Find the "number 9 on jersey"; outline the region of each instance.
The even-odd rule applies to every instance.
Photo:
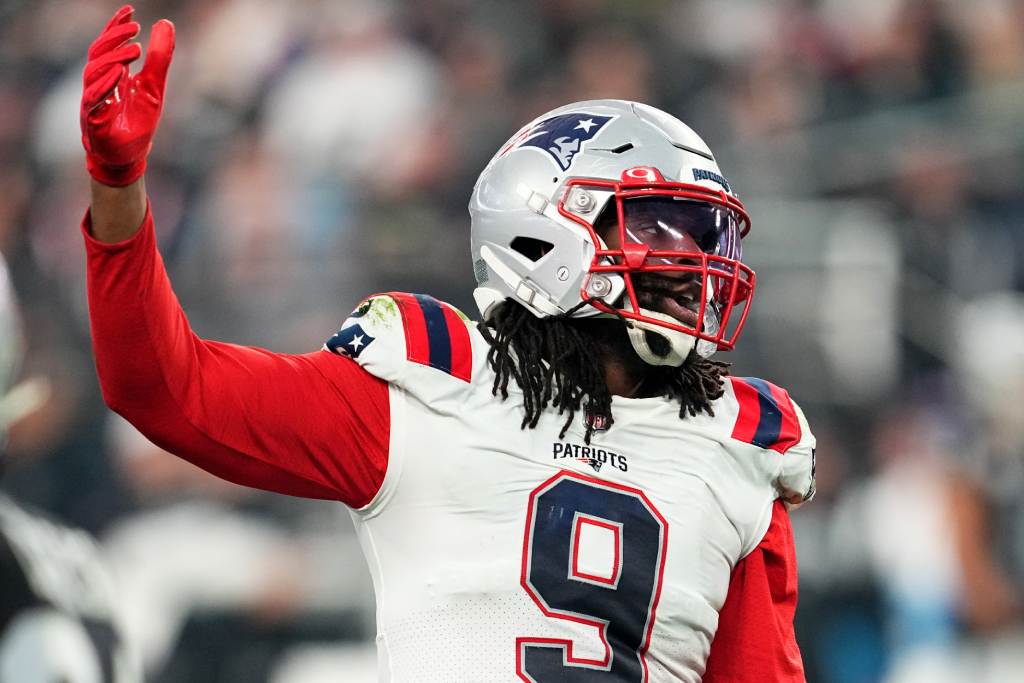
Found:
[[[523,587],[546,616],[596,627],[605,650],[602,659],[574,655],[572,639],[522,637],[517,639],[517,674],[527,683],[642,682],[648,679],[644,655],[649,645],[663,576],[668,523],[640,490],[564,471],[542,484],[530,494],[524,541],[521,581]],[[599,539],[602,549],[599,567],[587,562],[581,551],[589,539]]]

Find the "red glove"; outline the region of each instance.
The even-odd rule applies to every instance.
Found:
[[[174,48],[174,26],[170,21],[160,20],[152,26],[147,57],[141,72],[130,76],[128,66],[141,55],[141,46],[136,42],[129,42],[138,35],[140,26],[132,20],[133,8],[127,4],[119,10],[90,47],[83,77],[84,85],[80,116],[88,172],[102,184],[120,187],[129,185],[142,176],[162,109],[167,75]]]

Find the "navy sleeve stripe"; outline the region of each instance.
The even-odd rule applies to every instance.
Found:
[[[452,349],[448,326],[440,303],[435,299],[427,295],[418,294],[414,296],[422,311],[426,323],[429,351],[430,366],[450,374],[452,370]]]
[[[781,430],[782,414],[767,382],[757,378],[746,378],[744,380],[756,389],[760,411],[759,420],[751,442],[762,448],[769,448],[778,441]]]

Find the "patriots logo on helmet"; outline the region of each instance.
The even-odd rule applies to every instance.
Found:
[[[547,153],[562,171],[568,170],[577,154],[582,150],[584,144],[594,138],[614,116],[604,116],[583,112],[572,112],[551,117],[525,129],[508,142],[499,154],[503,155],[516,148],[534,147]]]

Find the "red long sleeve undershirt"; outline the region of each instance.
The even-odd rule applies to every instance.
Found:
[[[261,349],[199,339],[192,331],[174,294],[156,246],[152,216],[148,209],[138,234],[119,244],[100,243],[91,237],[89,213],[82,222],[88,261],[88,293],[95,358],[105,402],[161,447],[230,482],[290,495],[337,500],[356,508],[366,505],[379,489],[386,471],[390,422],[387,385],[349,359],[324,351],[300,355],[277,354]],[[769,531],[757,549],[739,563],[733,573],[703,683],[803,683],[803,670],[792,627],[796,601],[796,567],[792,534],[785,507],[777,501]]]
[[[88,261],[88,294],[95,359],[105,401],[155,443],[215,475],[235,483],[296,496],[339,500],[357,509],[368,503],[379,489],[386,470],[389,432],[388,386],[349,359],[324,351],[300,355],[275,354],[265,350],[200,339],[193,333],[171,287],[155,243],[153,219],[148,207],[143,224],[134,237],[117,244],[101,243],[91,237],[89,213],[82,222]]]
[[[737,564],[732,574],[726,601],[720,612],[718,629],[712,645],[702,683],[806,683],[802,659],[795,637],[793,620],[797,604],[797,568],[793,535],[787,509],[781,501],[775,501],[769,530],[757,548]]]

